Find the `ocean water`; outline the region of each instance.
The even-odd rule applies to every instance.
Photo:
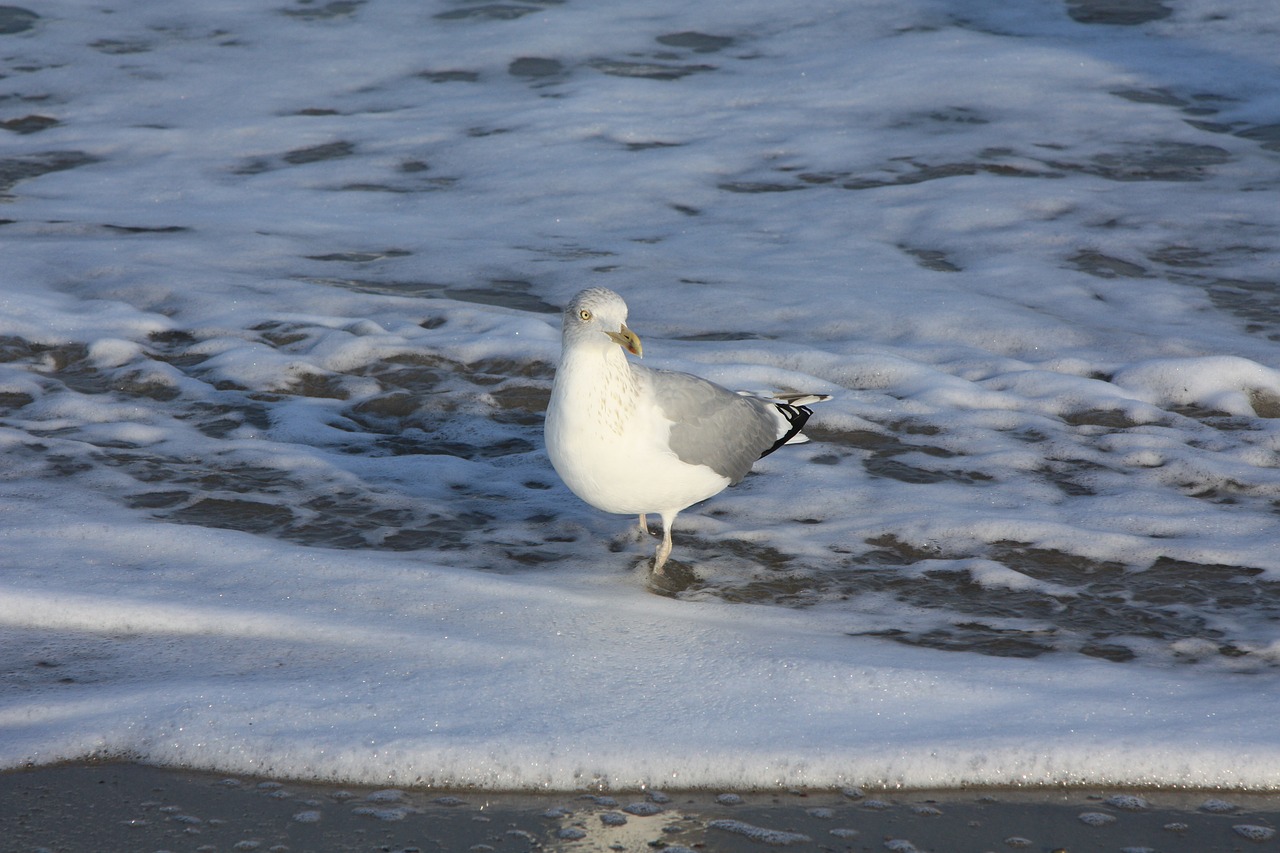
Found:
[[[353,782],[517,788],[1033,784],[1280,788],[1280,205],[1280,8],[1268,0],[1085,0],[733,3],[429,0],[51,2],[0,8],[0,768],[107,755],[228,772]],[[766,457],[744,483],[679,516],[670,581],[646,577],[653,546],[626,537],[633,521],[584,506],[558,482],[542,448],[541,421],[559,351],[559,307],[584,286],[609,286],[626,297],[649,364],[697,373],[733,388],[830,393],[806,429],[813,441]]]

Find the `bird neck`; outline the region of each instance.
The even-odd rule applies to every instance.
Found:
[[[577,398],[572,406],[579,411],[595,413],[597,417],[610,421],[608,427],[621,432],[622,425],[632,413],[639,390],[639,380],[621,348],[615,345],[600,349],[582,348],[566,352],[558,368],[553,390],[554,395]]]

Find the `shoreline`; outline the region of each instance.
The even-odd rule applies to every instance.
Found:
[[[974,788],[939,790],[856,790],[536,792],[391,788],[266,779],[120,762],[80,762],[0,772],[0,836],[4,851],[158,851],[289,850],[452,851],[593,850],[742,851],[768,849],[858,851],[1140,851],[1203,853],[1244,850],[1280,850],[1280,793],[1152,788]]]

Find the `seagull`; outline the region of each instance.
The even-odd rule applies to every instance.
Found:
[[[731,390],[691,374],[646,368],[627,359],[627,353],[643,357],[641,339],[626,325],[628,306],[616,292],[598,287],[580,291],[563,311],[562,354],[556,373],[544,425],[546,449],[554,469],[571,491],[589,505],[610,513],[639,515],[640,530],[648,536],[646,514],[655,512],[662,519],[662,540],[656,551],[652,572],[661,575],[672,549],[671,527],[679,512],[741,481],[757,460],[784,445],[809,440],[799,432],[813,412],[805,405],[830,399],[829,395],[791,394],[768,398]]]

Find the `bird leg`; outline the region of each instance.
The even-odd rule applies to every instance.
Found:
[[[663,536],[662,541],[658,546],[655,556],[653,573],[659,575],[664,574],[663,569],[672,549],[671,529],[674,521],[675,513],[669,514],[661,514],[663,529]]]
[[[647,518],[645,513],[641,513],[639,516],[639,531],[642,537],[646,537],[650,535],[650,533],[647,522]]]

